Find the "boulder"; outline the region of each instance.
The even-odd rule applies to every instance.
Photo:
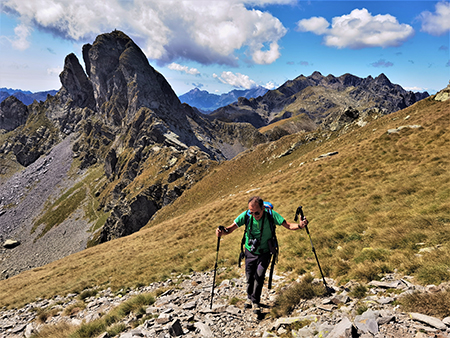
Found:
[[[16,247],[20,245],[20,242],[16,240],[10,239],[8,239],[4,242],[3,247],[7,249],[11,249]]]
[[[435,317],[430,316],[418,313],[412,313],[409,313],[410,317],[414,320],[424,323],[432,327],[442,330],[446,330],[447,328],[446,324],[445,324],[439,319]]]

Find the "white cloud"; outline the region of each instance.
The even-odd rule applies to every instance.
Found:
[[[390,47],[399,46],[414,35],[414,30],[410,25],[404,24],[400,24],[396,18],[388,14],[372,16],[366,8],[353,10],[350,14],[339,17],[334,17],[330,28],[327,20],[320,17],[314,17],[310,19],[300,20],[298,23],[298,30],[303,31],[309,31],[319,35],[324,35],[324,44],[332,47],[343,48],[359,49],[371,47]]]
[[[412,87],[404,87],[405,90],[415,92],[422,92],[427,90],[426,88],[414,86]]]
[[[297,29],[302,32],[312,32],[318,35],[325,34],[330,24],[329,23],[325,18],[321,17],[311,17],[313,18],[300,20],[297,24]]]
[[[262,86],[265,88],[269,90],[275,89],[277,86],[274,82],[270,81],[264,85]]]
[[[47,70],[47,74],[50,75],[59,75],[62,71],[62,69],[60,68],[48,68]]]
[[[118,29],[123,31],[135,40],[149,58],[157,60],[162,64],[167,64],[179,59],[193,60],[203,64],[217,64],[236,65],[241,52],[246,51],[254,63],[273,63],[280,55],[278,41],[288,32],[280,21],[270,13],[246,8],[245,4],[255,4],[264,5],[272,3],[284,4],[293,2],[293,0],[265,0],[261,2],[253,0],[206,1],[115,0],[102,1],[82,0],[75,1],[63,0],[35,0],[31,1],[15,0],[2,0],[2,6],[11,13],[17,13],[21,21],[31,23],[39,29],[43,29],[63,38],[79,41],[91,42],[99,34]],[[20,41],[25,41],[24,36],[17,33]]]
[[[186,66],[181,65],[176,63],[172,63],[167,66],[169,69],[178,71],[183,72],[187,74],[194,75],[200,75],[200,72],[195,68],[190,68]]]
[[[419,18],[422,22],[422,31],[426,32],[432,35],[438,36],[450,32],[450,2],[446,1],[441,1],[443,2],[438,2],[435,6],[436,12],[432,13],[428,11],[425,11],[420,14]]]
[[[12,47],[15,49],[20,50],[22,51],[27,49],[30,45],[28,38],[30,36],[32,29],[28,26],[25,24],[21,24],[16,27],[15,27],[14,31],[16,35],[16,39],[12,41],[11,42]]]
[[[228,84],[232,86],[237,88],[250,89],[256,86],[256,85],[255,81],[251,80],[249,76],[238,73],[235,74],[229,71],[224,71],[220,76],[216,74],[213,74],[213,77],[225,84]]]

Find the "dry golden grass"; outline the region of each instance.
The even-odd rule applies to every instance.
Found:
[[[40,268],[34,269],[0,282],[0,306],[20,306],[38,298],[81,291],[90,286],[111,287],[116,290],[129,286],[144,285],[182,272],[210,270],[214,267],[216,245],[215,228],[231,224],[236,216],[246,208],[248,198],[255,193],[273,203],[276,209],[289,221],[293,220],[296,208],[301,204],[310,223],[309,228],[324,274],[343,283],[352,278],[365,281],[379,277],[382,273],[396,270],[415,276],[420,283],[438,283],[449,278],[450,206],[449,140],[450,110],[448,103],[440,103],[427,99],[404,110],[376,120],[361,128],[357,127],[340,136],[322,137],[322,132],[316,132],[316,141],[306,142],[305,133],[287,136],[274,143],[261,145],[213,169],[210,174],[170,205],[159,211],[155,219],[138,233],[90,248]],[[277,233],[281,248],[279,261],[277,271],[311,272],[320,275],[305,231],[288,231],[281,227]],[[242,229],[222,239],[219,257],[219,267],[229,267],[237,265]],[[387,135],[388,129],[415,124],[422,125],[420,129],[405,129],[397,134]],[[277,158],[297,142],[306,143],[287,156]],[[339,151],[338,155],[317,161],[313,159],[330,151]],[[430,252],[416,256],[421,248],[434,248]]]

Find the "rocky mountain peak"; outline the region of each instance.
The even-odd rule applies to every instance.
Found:
[[[71,101],[73,106],[77,106],[81,108],[87,107],[95,110],[95,102],[93,88],[91,83],[87,77],[75,54],[72,53],[65,57],[65,63],[64,68],[60,75],[60,79],[62,86],[59,94],[64,102]]]
[[[145,107],[155,110],[159,110],[160,115],[166,115],[168,110],[181,110],[181,104],[178,98],[164,77],[151,66],[143,52],[127,35],[122,32],[116,30],[110,33],[99,35],[92,45],[88,44],[83,47],[83,58],[87,67],[86,71],[93,86],[95,98],[97,102],[97,109],[106,115],[111,123],[117,126],[126,125],[133,119],[140,107]]]
[[[377,77],[375,78],[374,82],[377,84],[381,85],[392,86],[392,84],[391,82],[384,73],[382,73]]]
[[[323,79],[324,77],[319,71],[315,71],[310,77],[311,79],[319,81]]]

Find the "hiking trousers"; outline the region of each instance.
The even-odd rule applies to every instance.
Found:
[[[259,304],[263,287],[265,276],[266,271],[270,263],[271,256],[270,252],[256,255],[245,249],[245,268],[247,284],[247,297],[255,304]]]

